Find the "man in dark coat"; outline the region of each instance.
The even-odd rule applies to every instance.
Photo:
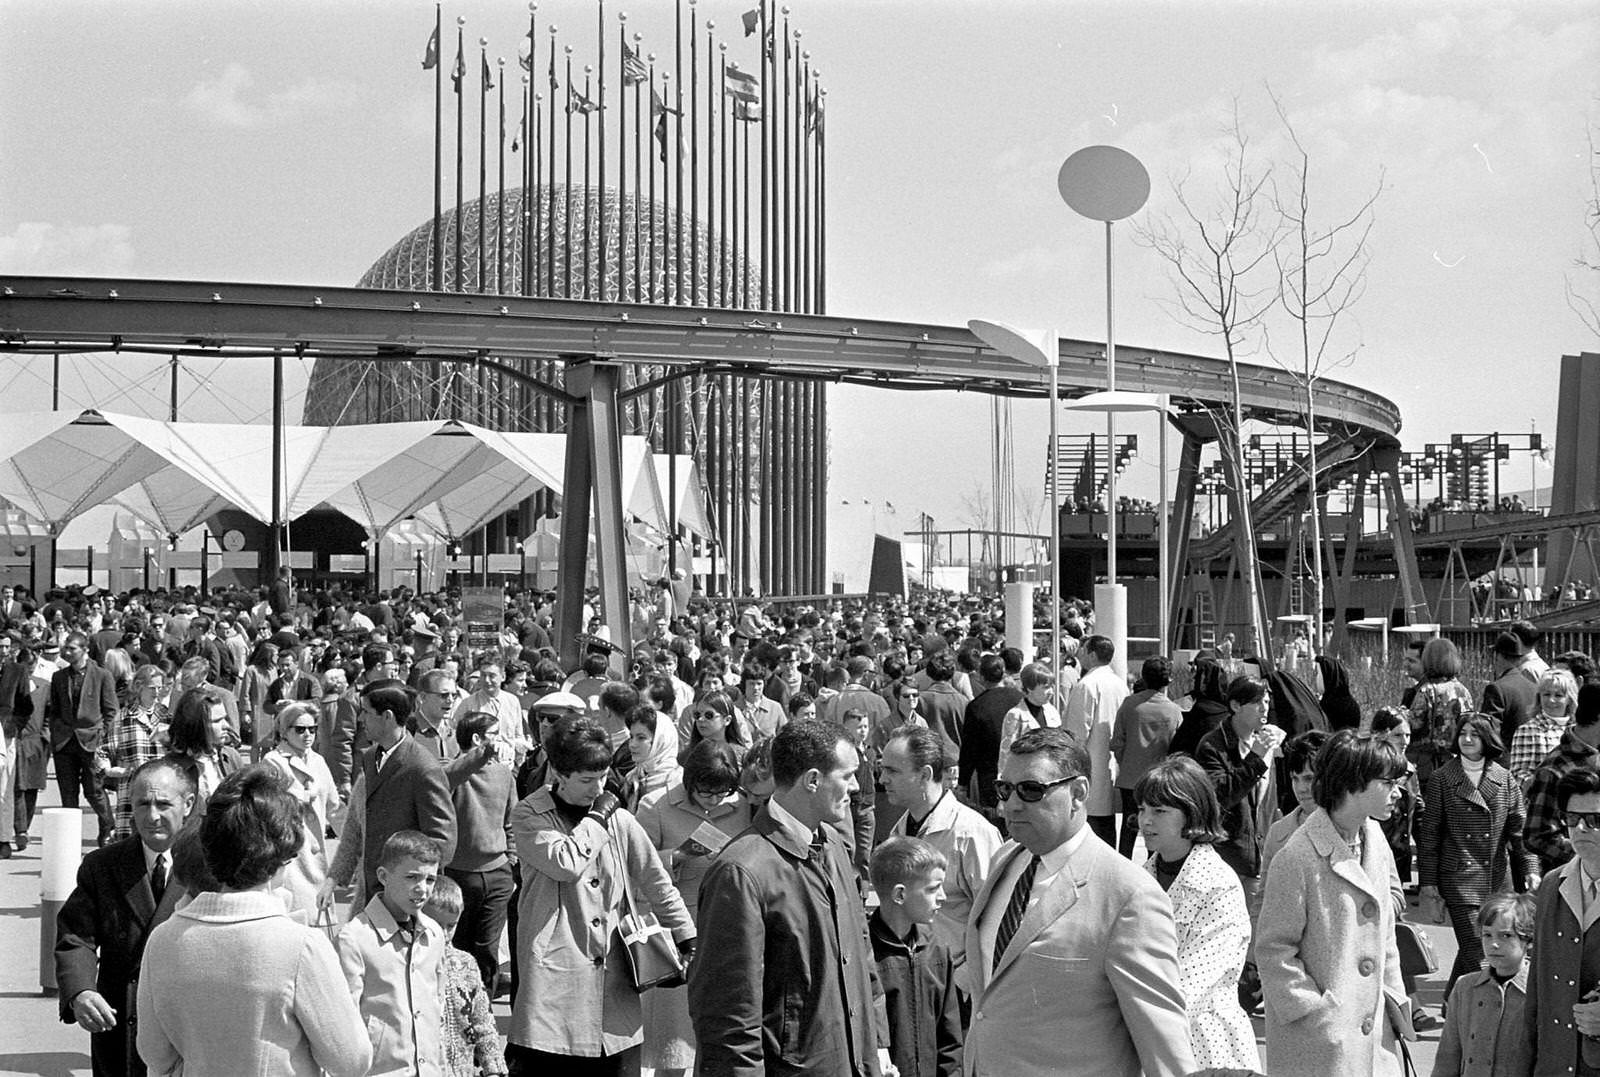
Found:
[[[966,707],[959,752],[959,788],[976,798],[973,802],[991,821],[998,820],[997,800],[992,786],[998,775],[1000,742],[1005,715],[1023,700],[1022,691],[1004,684],[1006,673],[1003,659],[997,654],[988,654],[979,661],[978,674],[982,687]],[[975,791],[972,783],[976,779]]]
[[[116,721],[118,706],[113,675],[88,658],[88,640],[81,632],[68,635],[62,645],[62,659],[68,664],[53,675],[44,715],[63,807],[78,808],[80,789],[99,820],[99,842],[104,845],[114,830],[113,817],[96,766],[96,753],[102,748]]]
[[[1536,684],[1523,671],[1520,664],[1526,650],[1519,637],[1506,631],[1498,636],[1493,646],[1493,668],[1496,678],[1485,686],[1479,710],[1499,723],[1503,744],[1510,747],[1515,730],[1534,715],[1538,706]]]
[[[700,934],[715,943],[697,950],[689,971],[688,1003],[698,1045],[697,1072],[704,1077],[813,1074],[828,1077],[875,1077],[879,1073],[872,951],[848,853],[834,828],[847,824],[860,757],[838,727],[818,720],[799,720],[782,727],[771,746],[775,794],[750,825],[714,859],[701,887],[698,920]]]
[[[58,912],[54,956],[61,1021],[78,1025],[91,1033],[91,1057],[94,1077],[143,1077],[146,1070],[129,1044],[134,990],[145,942],[153,928],[170,916],[184,889],[171,875],[171,848],[196,800],[194,784],[180,768],[161,758],[139,768],[129,788],[136,835],[88,853],[79,868],[76,886]]]

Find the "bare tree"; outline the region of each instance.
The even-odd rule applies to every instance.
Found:
[[[1600,147],[1596,146],[1595,129],[1591,128],[1587,133],[1588,165],[1588,190],[1584,206],[1584,235],[1578,256],[1574,260],[1574,268],[1579,273],[1567,275],[1565,285],[1568,304],[1591,333],[1600,338]]]
[[[1327,225],[1312,222],[1311,159],[1280,98],[1268,88],[1268,93],[1293,150],[1283,185],[1273,184],[1272,200],[1284,228],[1285,240],[1272,252],[1278,276],[1277,304],[1290,319],[1299,355],[1296,363],[1285,362],[1272,346],[1270,332],[1264,334],[1269,356],[1298,382],[1305,400],[1304,427],[1308,437],[1307,482],[1312,551],[1311,642],[1314,654],[1321,651],[1323,636],[1323,565],[1315,395],[1316,382],[1330,371],[1351,363],[1360,343],[1347,348],[1336,342],[1335,331],[1342,317],[1365,292],[1374,207],[1383,190],[1384,176],[1381,168],[1373,190],[1352,214]]]
[[[1259,333],[1261,321],[1277,300],[1276,283],[1267,278],[1284,231],[1281,221],[1269,212],[1272,168],[1256,164],[1235,101],[1227,134],[1229,141],[1221,184],[1209,200],[1192,194],[1190,172],[1176,178],[1170,183],[1179,214],[1151,215],[1135,229],[1136,240],[1165,259],[1177,294],[1177,301],[1164,304],[1176,320],[1220,339],[1231,373],[1231,407],[1227,415],[1212,413],[1219,432],[1221,453],[1231,489],[1239,564],[1244,574],[1250,610],[1250,631],[1256,651],[1266,658],[1269,640],[1256,544],[1242,455],[1244,417],[1238,363]]]

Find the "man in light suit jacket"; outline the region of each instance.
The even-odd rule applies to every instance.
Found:
[[[61,1019],[90,1031],[93,1077],[143,1077],[146,1069],[130,1049],[133,989],[149,932],[169,917],[185,890],[171,875],[171,848],[194,804],[197,791],[183,769],[163,759],[147,763],[137,771],[129,788],[136,835],[87,854],[78,871],[76,887],[58,912],[54,957]]]
[[[1085,748],[1062,728],[1031,729],[1013,742],[995,787],[1012,839],[996,854],[967,924],[966,955],[972,995],[972,1020],[964,1049],[968,1077],[1140,1077],[1182,1077],[1195,1070],[1177,961],[1176,931],[1170,901],[1152,876],[1116,853],[1087,827],[1090,762]]]
[[[61,655],[67,666],[53,673],[44,716],[63,807],[78,808],[80,788],[99,821],[99,842],[104,846],[114,831],[113,816],[101,783],[96,756],[102,749],[117,718],[118,706],[113,675],[88,658],[88,638],[75,631],[63,641]]]

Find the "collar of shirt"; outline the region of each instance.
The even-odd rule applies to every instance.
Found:
[[[399,738],[394,744],[387,748],[380,746],[375,746],[377,752],[376,765],[379,770],[391,758],[395,750],[409,738],[409,732],[402,730]]]
[[[1055,876],[1065,867],[1086,841],[1091,829],[1086,824],[1081,826],[1075,834],[1050,851],[1041,855],[1041,866],[1035,877],[1035,890],[1039,890],[1042,882]]]
[[[143,855],[145,872],[147,875],[151,873],[158,859],[164,858],[170,875],[171,858],[169,849],[166,853],[157,853],[141,842],[141,850]]]
[[[422,942],[428,937],[430,921],[424,916],[418,915],[405,925],[399,924],[380,895],[375,895],[368,904],[365,910],[369,920],[379,937],[380,941],[386,944],[392,942],[398,934],[414,934],[417,941]]]
[[[774,797],[767,802],[767,811],[779,830],[772,836],[783,849],[799,859],[810,859],[815,833],[806,829],[804,825],[785,809]]]

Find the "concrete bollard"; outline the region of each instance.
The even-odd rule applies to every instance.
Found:
[[[77,873],[82,859],[83,815],[79,808],[49,808],[42,811],[40,952],[39,981],[43,994],[54,995],[57,989],[53,954],[56,938],[57,914],[75,887]]]

